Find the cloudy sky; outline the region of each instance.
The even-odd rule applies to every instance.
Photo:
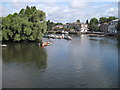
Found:
[[[28,5],[29,6],[36,6],[36,8],[42,10],[46,12],[47,20],[50,20],[54,22],[63,22],[61,23],[73,22],[77,20],[78,19],[80,19],[81,22],[85,22],[87,19],[89,20],[94,17],[98,18],[101,17],[115,16],[118,17],[118,1],[116,0],[102,0],[98,2],[98,0],[83,0],[85,1],[77,0],[46,0],[29,0],[29,3],[28,0],[23,0],[25,1],[19,0],[9,0],[3,1],[1,0],[0,3],[0,16],[5,16],[9,14],[13,14],[13,13],[21,11],[19,10],[23,8],[24,8]]]

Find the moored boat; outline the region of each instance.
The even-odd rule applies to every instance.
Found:
[[[49,41],[43,41],[45,42],[40,43],[42,44],[38,43],[38,46],[42,46],[43,47],[51,45],[53,42]]]
[[[4,44],[0,46],[5,47],[8,45]]]
[[[72,37],[68,36],[67,35],[67,40],[72,40]]]

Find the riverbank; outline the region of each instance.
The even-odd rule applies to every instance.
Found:
[[[114,37],[118,38],[118,34],[106,34],[103,32],[70,32],[67,34],[63,34],[60,32],[48,32],[44,34],[47,35],[56,35],[56,36],[60,34],[61,35],[67,35],[68,36],[73,34],[74,35],[75,34],[80,35],[84,34],[82,35],[89,35],[91,37]],[[18,41],[14,41],[8,40],[10,41],[0,41],[0,43],[4,44],[9,43],[18,43],[31,42],[39,43],[41,41],[39,40],[28,40],[22,41],[24,40]],[[63,37],[57,37],[61,39]],[[43,37],[44,39],[44,36]],[[66,39],[66,38],[65,37],[65,39]]]

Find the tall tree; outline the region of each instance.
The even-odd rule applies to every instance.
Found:
[[[89,24],[89,22],[90,21],[86,20],[86,24]]]
[[[27,41],[25,40],[29,41],[30,39],[30,41],[42,39],[43,35],[46,31],[47,27],[46,22],[46,17],[45,12],[41,11],[42,10],[37,10],[35,6],[33,7],[31,7],[27,6],[26,9],[21,9],[19,13],[14,13],[12,16],[11,14],[6,17],[2,18],[3,19],[2,24],[2,34],[3,32],[2,36],[3,42],[4,40],[7,41],[9,40],[14,41]]]
[[[99,20],[100,25],[102,23],[103,23],[107,22],[107,18],[105,17],[101,17]]]
[[[97,18],[93,18],[90,20],[90,24],[98,24],[98,19]]]
[[[79,18],[76,22],[80,23],[80,22]]]
[[[91,31],[99,31],[98,23],[98,19],[97,18],[93,18],[90,20],[89,29]]]

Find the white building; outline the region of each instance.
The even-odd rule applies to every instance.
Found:
[[[80,32],[87,32],[88,30],[88,24],[84,24],[82,23],[81,25]]]
[[[116,34],[117,33],[117,29],[118,19],[111,21],[109,25],[108,26],[108,33],[112,34]]]
[[[74,27],[76,29],[71,29],[71,31],[77,30],[81,32],[87,32],[88,30],[88,24],[81,23],[76,22],[72,23],[68,23],[63,26],[66,28]]]

